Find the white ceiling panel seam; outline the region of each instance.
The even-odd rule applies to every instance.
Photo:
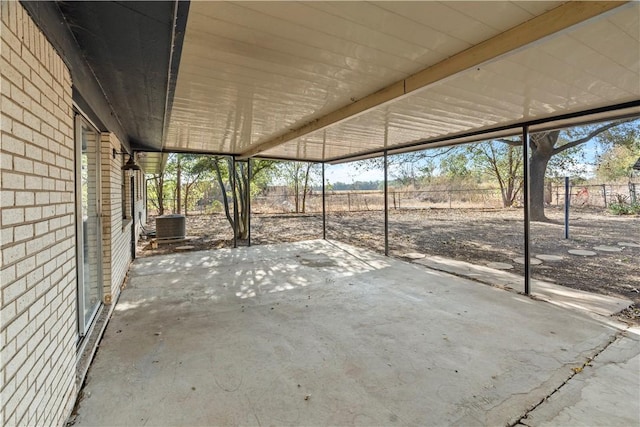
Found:
[[[312,29],[301,26],[298,22],[284,19],[280,17],[262,13],[263,16],[266,16],[278,21],[282,24],[287,24],[301,28],[300,33],[304,32],[315,31],[320,34],[329,39],[322,42],[315,42],[314,36],[304,39],[293,37],[283,37],[283,31],[267,31],[264,29],[260,30],[260,36],[265,37],[270,36],[280,41],[303,46],[306,42],[306,50],[308,51],[310,47],[316,50],[329,52],[335,55],[345,57],[343,50],[349,46],[355,47],[364,46],[371,52],[378,52],[388,56],[391,64],[394,64],[393,58],[397,61],[407,61],[407,63],[416,64],[415,60],[410,59],[397,54],[403,50],[396,49],[394,50],[383,50],[378,46],[371,46],[363,45],[354,40],[338,37],[329,32]],[[246,16],[239,22],[228,22],[228,24],[233,25],[237,33],[237,28],[244,28],[250,32],[256,32],[254,27],[245,26],[242,22],[246,21]],[[257,46],[261,45],[261,39],[256,39]],[[213,26],[208,26],[208,31],[214,31]],[[429,49],[425,46],[418,46],[422,49]],[[361,58],[350,57],[355,60],[361,60]],[[279,27],[277,25],[273,25],[267,28]],[[290,53],[286,50],[281,52]],[[279,45],[273,42],[274,46]],[[218,20],[220,18],[211,18]]]
[[[476,65],[450,69],[448,74],[429,73],[428,61],[443,62],[438,55],[464,43],[475,47],[464,52],[465,62],[473,58],[483,40],[514,27],[564,16],[554,8],[559,2],[531,3],[504,2],[447,4],[430,2],[410,3],[348,3],[287,4],[218,4],[194,2],[192,16],[211,14],[214,19],[194,19],[203,28],[187,29],[172,118],[164,147],[178,146],[229,152],[242,157],[262,152],[272,157],[308,157],[318,161],[373,151],[387,144],[389,149],[426,139],[433,140],[576,111],[581,111],[640,98],[638,86],[640,61],[624,51],[625,45],[639,45],[629,33],[638,28],[638,18],[615,11],[517,48],[494,54],[490,59],[475,61]],[[436,50],[401,26],[433,34],[443,34]],[[587,8],[578,13],[607,9],[614,3],[564,4],[562,11]],[[458,19],[451,32],[442,32],[447,19]],[[637,4],[625,9],[633,14],[640,11]],[[500,49],[494,40],[487,46]],[[450,55],[463,57],[459,49]],[[511,35],[529,37],[512,30]],[[361,11],[362,23],[355,22]]]
[[[394,94],[394,86],[388,87],[384,94],[380,92],[371,95],[370,99],[364,98],[360,108],[354,103],[321,118],[315,122],[291,133],[280,136],[259,144],[242,155],[250,156],[297,137],[302,133],[317,131],[326,126],[336,125],[350,116],[358,116],[375,105],[367,106],[369,102],[380,106],[389,102],[400,100],[409,92],[426,87],[435,82],[450,78],[459,72],[469,68],[473,63],[480,64],[494,61],[514,49],[520,49],[524,46],[540,40],[560,30],[563,25],[568,26],[570,22],[579,22],[605,10],[620,5],[613,3],[567,3],[567,4],[501,34],[494,39],[480,43],[472,48],[409,77],[402,82],[405,89],[398,94]]]

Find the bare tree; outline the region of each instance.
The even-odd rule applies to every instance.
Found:
[[[484,173],[491,175],[498,181],[501,193],[503,207],[512,207],[522,189],[522,153],[520,145],[518,141],[501,140],[504,144],[492,141],[477,144],[470,147],[470,150],[474,157],[475,162]]]
[[[278,164],[278,175],[285,181],[292,192],[294,197],[294,207],[296,213],[302,213],[306,212],[306,204],[307,196],[309,193],[313,172],[317,170],[314,166],[314,164],[309,162],[283,162]]]
[[[158,215],[164,215],[165,208],[164,205],[164,193],[165,175],[163,171],[162,173],[158,174],[153,174],[150,180],[152,183],[152,196],[148,198],[149,202],[155,207],[158,212]]]

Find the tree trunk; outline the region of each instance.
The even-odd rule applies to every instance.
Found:
[[[156,195],[157,199],[158,215],[164,215],[164,175],[163,173],[157,176],[154,176],[154,180],[156,187]]]
[[[549,181],[545,183],[545,190],[544,201],[545,205],[550,205],[552,202],[552,194],[553,196],[552,187],[552,183],[553,182]]]
[[[545,187],[544,185],[547,165],[552,156],[557,155],[567,150],[588,142],[597,136],[608,130],[631,120],[631,119],[607,123],[593,130],[586,135],[579,138],[556,147],[561,131],[557,130],[532,134],[530,138],[531,155],[530,164],[530,219],[533,221],[547,221],[544,211],[545,205]]]
[[[306,209],[306,194],[307,196],[309,177],[311,164],[309,161],[306,168],[304,181],[302,199],[302,210],[301,208],[302,213],[305,213]]]
[[[189,183],[185,185],[184,198],[184,213],[185,217],[188,216],[188,205],[189,195],[192,184],[193,183]]]
[[[223,204],[225,211],[225,215],[229,223],[233,228],[233,219],[231,216],[229,202],[226,191],[226,189],[219,166],[218,159],[215,159],[215,162],[213,164],[216,174],[217,181],[220,188],[223,200]]]
[[[501,196],[503,205],[503,208],[506,208],[510,207],[507,196],[507,190],[502,180],[498,178],[498,182],[500,187]]]
[[[184,200],[184,213],[185,217],[188,216],[188,207],[189,189],[188,184],[186,187],[185,185]]]
[[[243,240],[248,238],[248,213],[246,203],[246,192],[248,188],[247,181],[247,177],[243,163],[236,163],[236,176],[237,192],[235,198],[236,203],[238,207],[238,213],[239,223],[237,229],[237,238]]]
[[[535,150],[531,156],[530,165],[530,194],[530,220],[535,221],[547,221],[544,210],[544,182],[547,165],[551,157],[550,152],[546,153],[543,151]]]
[[[294,201],[295,209],[295,213],[300,213],[300,200],[299,187],[300,173],[301,165],[298,161],[294,163],[293,185]]]
[[[297,172],[297,168],[296,170],[296,177],[294,183],[294,187],[293,191],[294,195],[295,213],[299,213],[300,212],[299,207],[299,196],[300,198],[299,191],[299,186]]]

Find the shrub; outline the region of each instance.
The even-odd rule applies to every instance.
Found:
[[[610,212],[616,215],[640,215],[640,203],[613,202],[609,206]]]

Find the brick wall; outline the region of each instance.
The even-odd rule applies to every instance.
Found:
[[[1,1],[0,51],[1,95],[1,196],[2,212],[0,220],[2,267],[1,271],[0,356],[1,406],[0,425],[60,425],[67,419],[76,394],[75,383],[77,326],[76,321],[76,273],[74,207],[74,146],[71,77],[64,63],[17,1]]]
[[[123,176],[121,169],[124,158],[119,153],[114,160],[112,153],[114,149],[118,152],[122,151],[121,142],[111,133],[103,133],[101,138],[102,160],[102,188],[103,202],[102,211],[105,219],[103,223],[103,264],[105,304],[115,302],[119,293],[131,260],[130,255],[131,228],[134,223],[130,218],[124,219],[124,214],[130,212],[130,191],[129,176]],[[128,202],[123,207],[121,194],[124,190]],[[136,183],[141,179],[142,173],[136,173]],[[136,204],[137,212],[143,207]],[[136,215],[136,226],[140,225]]]

